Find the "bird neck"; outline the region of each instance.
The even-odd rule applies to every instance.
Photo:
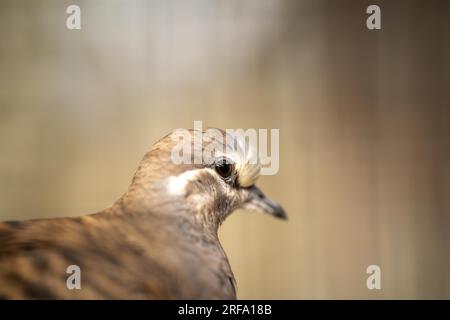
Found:
[[[192,227],[200,230],[211,239],[218,239],[218,230],[223,220],[210,210],[196,207],[194,203],[187,201],[183,196],[169,196],[165,195],[156,197],[150,195],[155,194],[162,194],[157,192],[144,192],[139,189],[134,189],[131,187],[119,200],[115,202],[111,208],[111,212],[121,215],[131,215],[143,221],[154,218],[159,219],[173,219],[173,221],[183,221],[183,224],[188,224]]]

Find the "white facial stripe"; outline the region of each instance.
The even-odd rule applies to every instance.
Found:
[[[168,178],[167,188],[169,193],[172,194],[182,194],[185,192],[185,188],[189,181],[193,180],[200,172],[201,169],[194,169],[185,172],[177,176],[172,176]]]

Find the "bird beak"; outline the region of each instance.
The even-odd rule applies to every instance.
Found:
[[[248,199],[243,206],[244,209],[254,210],[272,215],[275,217],[282,219],[287,219],[287,215],[283,208],[280,205],[264,195],[262,191],[256,186],[253,186],[247,189],[248,193]]]

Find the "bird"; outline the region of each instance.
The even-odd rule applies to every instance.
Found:
[[[222,151],[212,151],[208,160],[175,163],[173,159],[174,151],[179,143],[179,135],[175,130],[156,142],[142,159],[125,193],[107,209],[91,214],[77,216],[0,222],[0,299],[166,299],[170,300],[189,299],[237,299],[236,281],[226,254],[219,240],[218,230],[224,219],[237,209],[247,209],[263,212],[284,220],[288,217],[282,206],[266,196],[255,184],[260,175],[261,163],[249,160],[256,152],[251,148],[234,148],[224,139]],[[76,289],[68,287],[68,266],[78,266],[81,285]],[[199,143],[188,142],[195,148],[205,151],[208,139]],[[188,129],[188,136],[193,138],[197,134],[205,134],[206,130]],[[229,137],[224,130],[216,129],[221,137]]]

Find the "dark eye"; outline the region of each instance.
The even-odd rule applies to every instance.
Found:
[[[215,162],[215,169],[218,174],[223,178],[227,178],[230,177],[233,172],[234,168],[234,166],[230,160],[224,157],[222,157]]]

